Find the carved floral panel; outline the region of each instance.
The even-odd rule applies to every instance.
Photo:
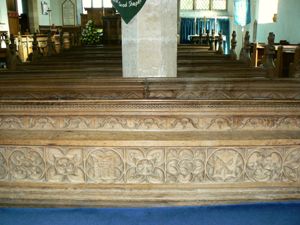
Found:
[[[10,176],[12,180],[23,180],[40,181],[44,181],[45,177],[46,164],[44,154],[44,147],[8,147],[7,155],[8,165]]]
[[[168,149],[166,158],[167,163],[166,168],[167,178],[167,182],[174,183],[198,183],[204,181],[205,172],[206,148],[181,148],[183,149],[174,148]]]
[[[126,156],[126,177],[127,183],[164,183],[165,179],[165,169],[164,165],[165,163],[165,159],[164,155],[165,153],[164,148],[127,148],[125,152]]]
[[[47,180],[50,182],[62,182],[79,183],[85,181],[85,173],[83,167],[83,148],[69,148],[53,147],[49,147],[46,151],[47,162],[48,166],[47,171]]]
[[[232,147],[93,147],[43,146],[0,146],[0,181],[7,181],[70,183],[126,184],[179,184],[244,183],[261,182],[265,183],[284,182],[292,183],[300,182],[300,146],[294,146],[289,147],[275,146],[266,147],[258,146]]]

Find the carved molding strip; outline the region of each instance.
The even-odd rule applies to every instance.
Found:
[[[126,90],[122,91],[118,91],[112,90],[99,92],[95,91],[91,93],[88,90],[84,91],[61,92],[57,91],[53,92],[38,92],[34,91],[30,92],[11,92],[0,93],[0,99],[4,100],[15,99],[31,100],[48,99],[107,99],[111,100],[124,99],[175,99],[194,100],[192,99],[212,100],[216,99],[223,100],[246,99],[295,99],[300,100],[300,91],[296,90],[284,91],[277,90],[271,91],[251,90],[247,91],[232,90],[228,91],[224,90],[218,90],[204,91],[202,90],[158,90],[148,91],[144,94],[144,90],[136,91],[130,91]]]
[[[201,116],[139,116],[133,115],[131,116],[0,116],[0,129],[23,129],[38,130],[42,129],[53,130],[119,130],[186,130],[209,131],[240,130],[257,130],[261,129],[274,130],[278,129],[285,130],[291,130],[300,129],[300,116],[218,116],[211,115]]]
[[[272,183],[281,183],[285,184],[292,183],[296,184],[300,182],[300,146],[284,147],[280,146],[268,147],[247,146],[243,147],[74,147],[62,146],[58,147],[44,146],[0,146],[0,181],[13,182],[55,183],[116,184],[207,184],[234,183],[253,183],[257,182]]]
[[[218,90],[204,91],[202,90],[185,90],[181,91],[173,90],[163,91],[165,90],[150,91],[148,96],[151,98],[155,98],[162,99],[166,98],[183,99],[200,99],[207,100],[220,99],[224,100],[239,99],[300,99],[300,91],[296,90],[292,91],[279,91],[281,90],[267,91],[255,90],[245,91],[233,90],[229,91],[223,90]]]
[[[107,99],[111,100],[118,99],[143,99],[144,97],[144,92],[143,90],[139,91],[130,91],[126,90],[122,91],[113,91],[115,90],[98,92],[96,91],[90,92],[87,90],[85,91],[60,91],[62,92],[56,91],[57,92],[44,91],[40,92],[40,93],[36,91],[28,92],[22,91],[24,92],[10,92],[8,91],[4,93],[0,93],[0,99],[4,100],[15,99],[31,100],[52,99],[69,99],[67,100],[74,99]]]
[[[42,112],[51,112],[61,110],[58,112],[69,112],[70,110],[78,112],[107,112],[109,110],[116,112],[126,112],[124,111],[137,112],[153,112],[168,111],[169,115],[172,109],[172,112],[195,112],[214,111],[219,110],[228,113],[228,109],[230,109],[231,113],[235,110],[253,110],[260,111],[269,110],[268,114],[279,111],[290,112],[293,110],[299,112],[300,106],[300,100],[243,100],[242,102],[238,100],[227,101],[219,100],[156,100],[145,100],[113,100],[115,101],[107,100],[71,100],[67,101],[45,100],[46,101],[6,100],[0,101],[0,113],[2,114],[8,111],[21,112],[27,111],[27,113],[31,113],[35,111]]]

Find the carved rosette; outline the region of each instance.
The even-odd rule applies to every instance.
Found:
[[[205,148],[184,148],[182,151],[175,148],[169,150],[167,154],[167,163],[166,167],[167,173],[167,182],[172,183],[198,183],[203,182],[205,173]]]
[[[45,168],[45,163],[43,155],[43,151],[42,147],[33,148],[29,147],[17,147],[12,150],[13,149],[9,149],[10,154],[9,155],[8,159],[10,175],[13,180],[44,180]]]
[[[79,183],[85,181],[85,176],[83,168],[83,158],[82,149],[78,148],[58,148],[50,147],[47,152],[48,168],[47,174],[47,178],[49,182],[64,182]]]
[[[162,183],[165,181],[164,162],[165,157],[164,156],[164,148],[152,148],[148,149],[142,148],[127,148],[126,151],[126,162],[127,166],[126,177],[127,183]]]

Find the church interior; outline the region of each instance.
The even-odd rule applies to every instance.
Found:
[[[300,15],[300,0],[66,0],[0,0],[0,211],[0,225],[82,225],[110,224],[173,225],[300,225],[300,34],[298,22]]]

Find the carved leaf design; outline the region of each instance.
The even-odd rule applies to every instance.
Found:
[[[246,170],[248,177],[256,181],[263,181],[267,182],[279,180],[281,179],[280,174],[281,174],[282,162],[281,156],[277,152],[273,152],[272,150],[265,149],[261,149],[261,151],[260,152],[256,151],[252,153],[248,159],[247,163]]]
[[[299,181],[300,175],[300,151],[298,150],[292,150],[287,156],[284,163],[284,173],[289,180],[294,181]]]
[[[17,117],[0,117],[0,128],[3,129],[20,129],[24,128],[24,125],[22,119]]]
[[[12,152],[9,158],[9,164],[10,172],[13,178],[19,180],[37,180],[41,179],[44,175],[45,167],[45,163],[41,154],[39,151],[33,151],[29,148],[18,148],[16,151]]]
[[[7,175],[6,161],[3,154],[4,152],[4,148],[0,148],[0,179],[5,179]]]
[[[72,149],[52,148],[52,147],[48,149],[47,156],[49,167],[47,173],[47,177],[49,182],[74,182],[76,183],[85,181],[85,177],[83,169],[83,160],[82,149],[75,149],[77,148]]]

